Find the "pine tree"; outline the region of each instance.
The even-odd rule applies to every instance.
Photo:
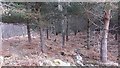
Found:
[[[108,35],[109,27],[110,21],[111,11],[110,4],[112,3],[106,3],[105,8],[103,21],[104,21],[103,33],[102,37],[101,50],[101,61],[103,62],[107,62],[107,57],[108,59],[107,52],[107,45],[108,41],[107,43]]]

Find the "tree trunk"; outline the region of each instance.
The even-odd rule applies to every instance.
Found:
[[[0,51],[2,51],[2,22],[0,22]],[[4,11],[4,9],[1,2],[0,3],[0,21],[2,21],[1,16],[2,18],[1,14],[2,15]]]
[[[64,47],[65,43],[65,24],[64,26],[65,22],[64,21],[66,20],[62,20],[61,22],[62,26],[62,49]],[[63,12],[63,8],[62,3],[59,2],[58,6],[58,10],[61,12]],[[65,17],[64,14],[61,14],[63,18]]]
[[[62,36],[62,49],[64,47],[65,43],[65,33],[63,31]]]
[[[49,38],[49,31],[47,26],[46,31],[46,36],[48,40]]]
[[[118,31],[116,31],[115,36],[115,40],[118,40]]]
[[[77,30],[74,30],[74,35],[77,35]]]
[[[30,27],[29,22],[27,22],[27,32],[28,38],[28,42],[31,43],[31,38]]]
[[[101,51],[101,61],[103,62],[107,62],[107,43],[108,33],[109,29],[110,17],[111,10],[106,10],[104,16],[104,24],[103,37],[102,35],[103,39],[102,37]]]
[[[90,49],[90,22],[88,18],[87,30],[87,49]]]
[[[3,50],[2,49],[2,22],[0,22],[0,68],[2,68],[4,59],[2,55]],[[0,13],[0,15],[1,15],[1,14]]]
[[[118,53],[119,53],[117,58],[118,62],[119,64],[120,62],[120,45],[119,47],[120,43],[118,43]],[[118,39],[119,37],[118,42],[120,42],[120,35],[118,33]]]
[[[120,28],[117,29],[118,34],[117,32],[118,36],[116,37],[118,37],[117,42],[118,40],[118,54],[119,52],[118,57],[118,63],[120,63],[120,57],[119,59],[120,55],[120,42],[119,44],[120,40]],[[120,7],[118,7],[118,27],[120,27]],[[120,6],[120,2],[118,2],[118,6]]]
[[[66,41],[70,40],[68,38],[68,20],[66,23],[67,27],[66,25]]]
[[[62,49],[64,47],[65,43],[65,27],[64,23],[65,23],[63,19],[62,21]]]
[[[120,7],[117,9],[119,10],[118,13],[118,27],[120,27]],[[119,41],[120,32],[120,28],[117,29],[117,35]],[[120,1],[118,5],[120,6]]]
[[[2,22],[0,22],[0,53],[2,50]]]
[[[2,22],[0,22],[0,68],[2,68],[4,60],[4,58],[1,53],[2,53]],[[0,3],[0,18],[1,16],[4,11],[4,9],[1,2]],[[0,20],[1,21],[2,21],[1,17]]]
[[[40,45],[41,51],[43,54],[44,51],[44,47],[43,40],[43,36],[42,32],[43,34],[42,29],[43,28],[39,27],[40,37]]]

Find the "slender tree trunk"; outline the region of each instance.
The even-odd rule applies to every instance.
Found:
[[[119,44],[120,40],[120,34],[118,34],[118,57],[117,58],[119,64],[120,62],[120,42]]]
[[[2,51],[2,22],[0,22],[0,51]],[[0,21],[2,21],[2,17],[1,19],[2,15],[1,17],[2,13],[3,15],[4,9],[1,2],[0,3]]]
[[[4,60],[4,58],[1,53],[2,53],[2,22],[0,22],[0,68],[2,68]],[[0,3],[0,21],[2,21],[1,18],[1,16],[4,11],[4,9],[1,2]]]
[[[118,26],[116,27],[120,27],[120,7],[117,9],[119,10],[118,13]],[[117,31],[117,40],[119,41],[120,32],[120,28],[118,28]],[[118,5],[120,6],[120,1]]]
[[[2,22],[0,22],[0,53],[2,50]]]
[[[46,36],[48,40],[49,38],[49,31],[47,26],[46,31]]]
[[[40,37],[40,46],[42,54],[44,51],[44,47],[43,38],[43,34],[42,29],[43,28],[39,27]]]
[[[64,23],[65,23],[63,19],[62,21],[62,49],[64,47],[65,43],[65,27]]]
[[[119,59],[120,55],[120,42],[119,44],[120,40],[120,28],[117,29],[118,34],[117,32],[118,36],[116,37],[118,37],[117,42],[118,40],[118,54],[119,52],[118,57],[118,62],[120,65],[120,57]],[[120,27],[120,7],[118,7],[118,27]],[[118,6],[120,6],[120,2],[118,2]]]
[[[90,22],[88,18],[87,30],[87,49],[90,49]]]
[[[67,27],[66,25],[66,41],[70,40],[68,38],[68,20],[66,23]]]
[[[116,30],[115,33],[115,40],[118,40],[118,30]]]
[[[120,35],[120,16],[119,14],[118,22],[118,26],[119,28],[117,30],[117,34]]]
[[[74,33],[74,35],[77,35],[77,30],[75,30]]]
[[[109,29],[110,17],[111,10],[106,10],[104,16],[104,24],[103,37],[102,35],[103,39],[102,37],[101,51],[101,61],[103,62],[107,62],[107,43],[108,33]]]
[[[4,60],[4,57],[2,55],[2,50],[3,52],[2,47],[2,23],[0,21],[0,68],[2,68]],[[1,9],[1,8],[0,7],[0,9]],[[1,14],[0,13],[0,15],[1,15]]]
[[[61,21],[62,25],[62,49],[64,47],[65,43],[65,24],[64,26],[65,22],[64,21],[66,20],[63,20]],[[59,2],[58,7],[59,11],[62,12],[63,12],[63,8],[62,3]],[[65,18],[64,14],[61,14],[64,19],[65,19],[64,16]]]
[[[27,32],[28,38],[28,42],[31,43],[31,38],[30,27],[29,22],[27,22]]]
[[[62,36],[62,49],[64,47],[65,43],[65,33],[63,31]]]
[[[115,40],[119,41],[118,40],[118,36],[120,28],[118,29],[116,29],[115,32]],[[119,14],[118,17],[118,21],[117,26],[118,28],[120,24],[119,23]]]

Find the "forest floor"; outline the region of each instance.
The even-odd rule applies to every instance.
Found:
[[[91,36],[91,43],[90,47],[92,47],[88,50],[85,46],[87,44],[86,40],[87,40],[86,34],[84,33],[79,32],[76,36],[74,34],[70,34],[69,37],[69,41],[66,41],[65,44],[64,48],[61,48],[61,35],[57,35],[57,36],[51,34],[49,37],[49,39],[46,39],[46,36],[44,36],[44,45],[45,45],[44,49],[44,53],[41,53],[40,47],[39,44],[39,34],[34,34],[36,35],[32,36],[32,42],[30,43],[28,43],[27,38],[27,36],[12,37],[13,38],[5,39],[3,41],[3,48],[2,46],[3,51],[0,53],[5,57],[4,61],[4,65],[7,66],[16,66],[23,65],[28,66],[33,65],[31,66],[38,65],[36,66],[44,65],[41,63],[48,59],[50,60],[59,59],[65,62],[68,62],[72,64],[75,64],[73,57],[75,54],[74,50],[79,48],[79,51],[83,59],[83,61],[89,61],[90,63],[94,63],[100,60],[100,56],[99,58],[100,53],[99,49],[100,47],[99,40],[100,40],[98,35]],[[117,62],[118,51],[118,47],[117,43],[119,43],[114,39],[113,35],[109,34],[108,43],[108,59],[111,61]]]

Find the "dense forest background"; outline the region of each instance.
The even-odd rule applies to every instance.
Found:
[[[119,57],[119,51],[118,51],[120,27],[119,20],[119,3],[117,2],[99,2],[101,3],[93,2],[1,2],[1,4],[4,9],[4,11],[1,18],[2,25],[0,25],[1,28],[2,26],[2,31],[3,45],[2,45],[4,60],[5,58],[4,65],[39,65],[37,66],[46,65],[65,65],[79,65],[83,66],[90,65],[111,65],[118,66]],[[63,63],[65,64],[60,64]]]

